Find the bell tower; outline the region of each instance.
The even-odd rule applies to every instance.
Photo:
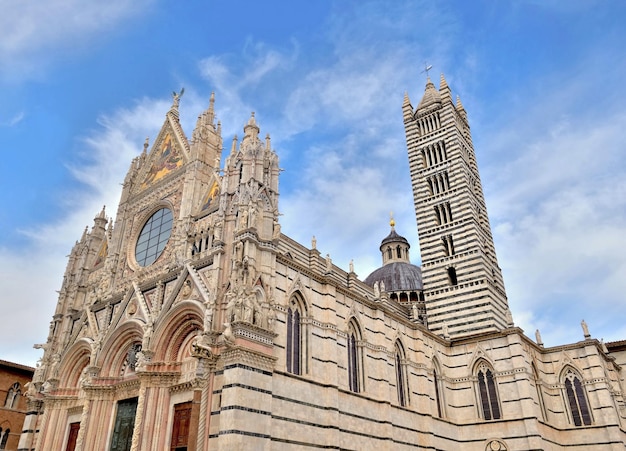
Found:
[[[484,331],[500,330],[513,325],[508,305],[501,271],[497,261],[466,112],[459,98],[453,103],[450,90],[442,73],[438,91],[428,77],[424,95],[415,110],[406,93],[404,98],[403,113],[420,246],[424,292],[429,329],[447,337],[457,337]]]

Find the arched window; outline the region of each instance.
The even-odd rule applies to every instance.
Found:
[[[396,249],[397,258],[401,258],[402,256],[401,251],[401,247],[398,245]]]
[[[398,402],[401,406],[408,406],[408,393],[409,395],[407,377],[405,367],[405,359],[406,361],[404,350],[400,342],[397,342],[395,346],[395,365],[396,383]]]
[[[434,382],[435,396],[437,408],[437,413],[438,417],[443,418],[445,414],[444,410],[443,387],[443,380],[440,375],[441,373],[438,362],[434,359],[433,366],[433,378]]]
[[[569,407],[572,422],[577,426],[586,425],[591,425],[591,417],[585,392],[579,375],[570,368],[568,368],[564,374],[564,385],[566,401]]]
[[[360,350],[358,343],[361,339],[359,328],[354,321],[351,321],[348,330],[347,348],[348,360],[348,370],[349,386],[350,390],[359,393],[362,389],[362,385],[361,381],[362,375],[362,370]]]
[[[493,371],[487,364],[487,363],[483,361],[477,367],[476,373],[478,385],[478,394],[482,413],[484,420],[500,419],[501,417],[496,384]]]
[[[303,346],[303,331],[302,318],[306,315],[302,300],[300,300],[295,296],[291,298],[287,311],[287,332],[286,355],[286,368],[288,372],[300,375],[303,371],[304,354],[305,346]]]
[[[21,393],[20,383],[16,382],[9,388],[5,402],[5,408],[12,409],[16,407],[19,396]]]
[[[10,431],[10,429],[6,429],[1,437],[0,442],[0,450],[2,450],[6,449],[6,445],[9,437]]]
[[[538,376],[538,372],[536,368],[534,361],[531,365],[532,373],[536,391],[537,393],[537,401],[539,405],[542,419],[546,419],[547,417],[545,411],[545,404],[543,398],[540,381]]]

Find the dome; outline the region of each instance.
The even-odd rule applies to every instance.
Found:
[[[384,282],[385,290],[389,292],[406,291],[421,291],[423,287],[422,281],[421,268],[410,263],[404,262],[390,262],[372,272],[363,282],[373,288],[375,282]]]
[[[389,235],[382,240],[380,248],[383,264],[383,266],[372,272],[363,282],[372,287],[378,282],[380,290],[388,293],[399,292],[411,292],[422,291],[423,287],[422,281],[421,268],[410,263],[409,254],[410,244],[406,238],[398,234],[395,230],[395,222],[392,217],[390,224],[391,229]]]

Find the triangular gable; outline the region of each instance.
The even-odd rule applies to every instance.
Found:
[[[187,162],[189,150],[187,140],[177,121],[168,114],[165,122],[158,136],[146,161],[143,166],[143,170],[139,177],[139,190],[143,190],[167,176],[181,167]]]

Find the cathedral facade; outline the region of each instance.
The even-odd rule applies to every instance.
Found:
[[[114,221],[102,210],[71,251],[47,341],[28,393],[29,407],[19,444],[19,450],[109,451],[338,449],[345,450],[497,450],[622,449],[626,446],[624,393],[624,346],[612,351],[590,335],[584,323],[580,342],[545,348],[538,333],[533,341],[514,325],[493,243],[466,112],[458,99],[454,102],[443,75],[438,90],[429,79],[417,108],[406,95],[402,107],[420,245],[422,267],[410,264],[408,241],[396,232],[394,222],[380,246],[382,266],[361,282],[352,269],[340,269],[318,251],[314,241],[307,247],[282,234],[279,219],[279,161],[268,134],[264,139],[252,113],[239,142],[236,136],[224,159],[220,124],[215,120],[214,95],[188,140],[179,122],[179,98],[177,94],[158,135],[130,165]]]

